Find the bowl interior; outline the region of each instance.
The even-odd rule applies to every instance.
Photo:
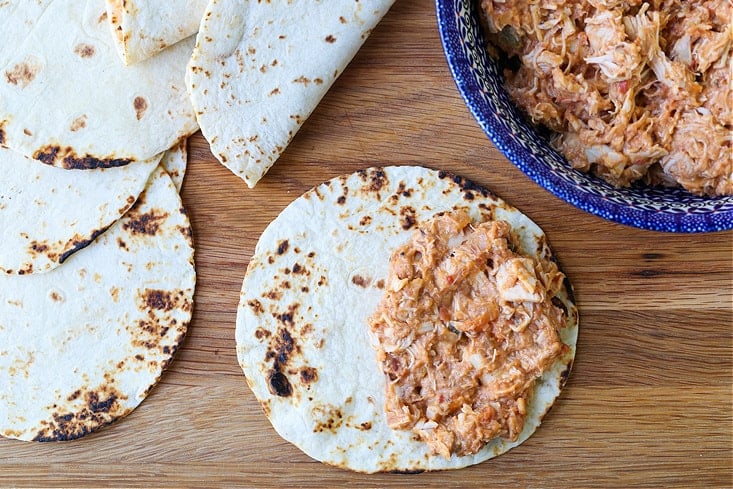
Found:
[[[530,125],[509,98],[502,85],[502,77],[497,62],[487,54],[482,29],[479,23],[474,0],[436,0],[439,31],[449,66],[461,94],[474,117],[495,146],[515,165],[531,179],[558,197],[583,210],[615,222],[644,229],[673,232],[707,232],[733,229],[733,196],[712,198],[696,196],[684,190],[641,186],[619,189],[594,176],[573,169],[536,129]]]

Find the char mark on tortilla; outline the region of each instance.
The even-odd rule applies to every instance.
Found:
[[[49,165],[53,165],[62,167],[66,169],[76,169],[85,170],[110,167],[117,167],[126,165],[132,162],[132,159],[111,157],[107,158],[99,158],[87,155],[81,156],[75,154],[72,148],[62,148],[57,145],[49,145],[39,149],[33,154],[33,158]]]

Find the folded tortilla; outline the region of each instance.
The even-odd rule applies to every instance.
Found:
[[[196,33],[209,0],[175,0],[161,1],[139,0],[106,0],[107,13],[112,29],[118,52],[124,63],[128,65],[137,63],[156,55],[164,49]]]
[[[187,138],[184,138],[173,147],[165,152],[160,162],[163,168],[171,178],[178,192],[180,192],[182,187],[187,165]]]
[[[244,0],[211,0],[203,18],[187,74],[187,86],[203,134],[210,144],[212,152],[219,161],[243,179],[252,188],[278,158],[336,79],[342,72],[394,0],[337,1],[299,0],[288,2],[251,2]]]
[[[363,472],[453,469],[475,464],[505,452],[526,440],[534,432],[557,398],[572,366],[578,330],[578,316],[569,283],[555,296],[565,307],[567,326],[559,332],[568,349],[535,384],[524,428],[516,442],[496,438],[475,455],[446,458],[435,454],[409,430],[392,430],[384,416],[385,376],[370,343],[368,319],[381,299],[392,252],[407,241],[416,227],[439,212],[465,208],[476,222],[497,219],[509,222],[522,254],[550,259],[552,254],[543,231],[522,213],[481,188],[457,176],[418,167],[389,167],[369,169],[334,179],[312,189],[291,203],[265,230],[259,240],[243,282],[236,329],[237,354],[248,383],[276,431],[313,458],[332,465]]]
[[[66,170],[47,165],[25,157],[14,151],[0,147],[0,240],[0,272],[7,274],[25,274],[45,272],[58,266],[74,253],[88,245],[92,240],[120,218],[135,202],[161,159],[161,154],[148,160],[116,168],[100,168],[92,170]]]
[[[140,404],[157,382],[182,342],[191,317],[195,278],[191,229],[177,192],[169,177],[159,167],[136,204],[125,216],[87,248],[71,257],[64,265],[47,273],[22,276],[0,276],[0,435],[22,440],[57,441],[79,438],[128,414]]]
[[[54,166],[83,169],[118,166],[149,159],[173,146],[180,139],[193,133],[198,127],[184,84],[185,68],[194,44],[193,38],[177,43],[153,58],[132,66],[125,66],[117,55],[103,0],[42,0],[37,7],[36,2],[0,2],[0,22],[9,29],[0,31],[0,144]]]

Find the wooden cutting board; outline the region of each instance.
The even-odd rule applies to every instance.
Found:
[[[253,190],[215,161],[200,133],[191,138],[189,168],[182,196],[194,228],[198,277],[195,313],[187,338],[174,363],[146,401],[126,419],[74,443],[42,444],[0,439],[0,487],[337,487],[660,487],[731,487],[733,483],[732,441],[733,411],[733,232],[698,235],[676,235],[643,231],[603,221],[564,203],[530,181],[491,145],[464,106],[448,70],[439,39],[432,1],[398,1],[268,175]],[[538,432],[523,445],[494,460],[457,472],[414,475],[359,475],[316,463],[276,435],[247,386],[236,359],[234,340],[235,317],[242,277],[262,229],[293,199],[312,186],[334,176],[376,164],[418,164],[456,172],[486,186],[534,219],[546,232],[564,270],[574,284],[582,319],[576,362],[567,387]]]

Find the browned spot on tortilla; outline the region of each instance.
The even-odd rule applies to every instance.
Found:
[[[33,155],[33,158],[49,165],[54,165],[69,169],[91,169],[123,166],[128,164],[133,160],[118,158],[99,158],[88,155],[82,156],[77,155],[72,148],[68,147],[62,148],[56,145],[47,145],[37,150]]]
[[[406,185],[404,181],[400,181],[402,182],[399,182],[396,194],[399,196],[400,195],[404,197],[410,197],[412,191],[406,187]]]
[[[247,302],[247,304],[257,316],[261,314],[264,313],[264,308],[261,303],[257,300],[255,299]]]
[[[49,406],[48,410],[52,413],[52,419],[48,421],[41,421],[42,427],[32,440],[41,442],[58,441],[66,441],[76,439],[112,422],[127,413],[129,409],[123,407],[120,401],[127,399],[127,396],[118,391],[113,384],[112,379],[108,379],[108,383],[86,391],[78,390],[67,396],[68,401],[72,402],[82,399],[84,404],[73,410],[61,412],[56,406]]]
[[[320,433],[326,431],[336,432],[341,426],[343,422],[343,412],[338,408],[331,407],[327,408],[318,408],[313,412],[322,412],[323,416],[319,421],[317,421],[312,432]]]
[[[86,115],[83,115],[73,120],[70,127],[71,132],[75,132],[86,127]]]
[[[384,171],[379,168],[374,169],[364,170],[359,170],[357,173],[362,180],[368,185],[368,190],[373,192],[377,192],[382,189],[388,180]]]
[[[89,58],[95,55],[95,49],[93,45],[81,43],[74,48],[74,53],[83,58]]]
[[[341,205],[345,204],[346,200],[346,197],[343,195],[342,195],[338,197],[337,202],[337,203]]]
[[[268,381],[268,389],[271,394],[281,397],[288,397],[292,395],[292,387],[287,377],[283,373],[273,369],[269,371],[267,379]]]
[[[33,134],[29,129],[25,128],[24,127],[23,132],[24,134],[28,136],[32,136]]]
[[[273,313],[273,317],[282,323],[286,326],[294,326],[295,316],[300,304],[291,304],[288,308],[287,312],[281,313]],[[290,333],[286,330],[284,330],[284,335],[290,336]]]
[[[346,18],[342,16],[340,16],[339,19],[340,23],[345,24],[348,22]]]
[[[336,42],[336,38],[332,35],[329,34],[325,39],[326,42],[331,43],[331,44]]]
[[[356,428],[363,431],[367,431],[371,429],[372,427],[372,423],[368,421],[367,421],[358,425]]]
[[[280,89],[278,88],[274,88],[269,94],[270,96],[275,95],[280,93]]]
[[[441,179],[448,179],[457,185],[464,193],[464,198],[467,200],[473,200],[475,197],[475,193],[480,194],[483,198],[496,196],[485,188],[462,177],[446,171],[439,171],[437,176]]]
[[[292,272],[294,274],[302,274],[307,275],[309,274],[306,268],[299,264],[300,263],[296,263],[293,265]]]
[[[268,374],[268,388],[272,394],[282,397],[286,397],[292,395],[292,387],[284,372],[293,355],[301,351],[295,339],[291,334],[288,328],[293,326],[293,317],[298,305],[291,305],[286,313],[273,315],[283,324],[271,338],[265,357],[266,362],[272,361],[272,368]]]
[[[67,248],[58,258],[59,263],[64,263],[68,257],[92,243],[97,237],[106,231],[109,226],[92,231],[91,235],[87,237],[77,234],[66,244]],[[53,261],[57,255],[55,254],[46,253],[46,256]]]
[[[107,20],[107,13],[106,11],[102,13],[98,19],[98,23],[101,23]]]
[[[376,284],[377,288],[380,289],[384,289],[385,285],[385,283],[384,279],[380,279]]]
[[[306,323],[301,327],[299,332],[302,337],[304,337],[308,335],[314,331],[314,329],[313,324],[309,323]]]
[[[11,70],[6,70],[5,74],[7,83],[25,88],[32,82],[40,71],[41,67],[34,59],[26,59],[25,61],[16,65]]]
[[[311,83],[311,80],[310,79],[306,77],[301,75],[301,76],[293,80],[293,83],[301,83],[307,86]]]
[[[142,295],[142,301],[145,309],[152,309],[168,311],[172,310],[176,305],[173,295],[168,291],[153,289],[145,289]]]
[[[46,242],[40,243],[39,242],[35,240],[31,242],[30,246],[30,250],[33,252],[38,253],[42,253],[46,252],[49,248],[48,244]]]
[[[395,470],[390,470],[387,472],[391,474],[414,475],[421,474],[425,472],[425,470],[421,469],[416,469],[412,470],[404,469],[406,470],[393,469]],[[386,463],[387,466],[392,466],[396,465],[397,461],[391,461],[391,460]]]
[[[57,293],[57,292],[53,291],[50,293],[50,297],[53,301],[58,302],[62,300],[61,296]]]
[[[119,248],[125,250],[125,251],[129,251],[129,249],[126,243],[122,238],[118,237],[117,239],[117,243]]]
[[[279,291],[273,290],[263,293],[262,297],[275,301],[275,300],[279,300],[282,296],[282,295]]]
[[[136,114],[136,119],[140,121],[148,107],[147,101],[142,97],[138,96],[134,98],[133,104]]]
[[[280,327],[277,331],[276,335],[273,337],[265,356],[267,361],[272,360],[273,362],[273,366],[278,370],[283,368],[290,360],[291,354],[298,349],[295,340],[290,333],[288,329]]]
[[[142,234],[154,236],[158,231],[162,222],[168,218],[169,214],[163,211],[153,209],[146,213],[138,214],[135,212],[137,207],[136,205],[128,214],[128,219],[123,225],[123,229],[130,232],[134,235]]]
[[[570,373],[572,368],[573,362],[571,359],[566,366],[560,374],[560,379],[559,386],[561,390],[564,387],[567,382]]]
[[[300,380],[302,384],[308,385],[313,383],[318,380],[318,373],[316,369],[312,367],[303,367],[300,371]]]
[[[282,240],[278,245],[277,252],[278,256],[283,254],[287,251],[289,247],[289,243],[288,240]]]
[[[415,226],[416,222],[416,210],[410,206],[405,206],[400,209],[400,222],[401,226],[404,230],[408,230]]]
[[[255,337],[258,339],[269,338],[272,334],[270,331],[265,329],[261,327],[258,327],[255,331]]]
[[[363,277],[363,276],[356,274],[352,277],[352,283],[353,283],[358,286],[365,288],[368,286],[371,281],[371,279]]]

